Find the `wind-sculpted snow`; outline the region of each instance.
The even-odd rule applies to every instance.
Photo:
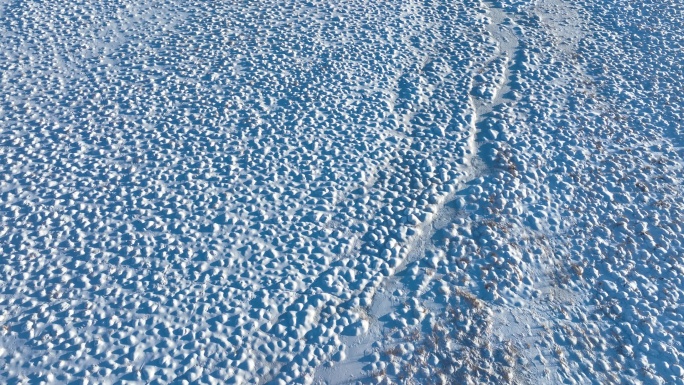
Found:
[[[0,1],[0,382],[17,383],[312,383],[387,382],[410,383],[682,383],[684,379],[682,287],[682,99],[682,8],[674,3],[569,2],[394,1],[236,1],[84,2]]]

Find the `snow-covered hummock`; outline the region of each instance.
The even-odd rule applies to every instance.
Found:
[[[593,0],[416,1],[95,1],[53,2],[0,0],[0,383],[470,383],[623,383],[684,384],[684,194],[681,176],[684,163],[683,37],[684,13],[677,2]]]

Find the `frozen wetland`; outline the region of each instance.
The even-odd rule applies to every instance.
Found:
[[[58,1],[0,0],[0,382],[11,384],[113,383],[366,384],[684,384],[684,4],[670,0],[514,0],[492,1],[468,0],[243,0]]]

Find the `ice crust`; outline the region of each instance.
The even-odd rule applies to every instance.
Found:
[[[385,383],[684,384],[684,261],[683,137],[684,7],[676,2],[530,0],[485,2],[468,0],[332,1],[93,1],[53,2],[0,0],[0,383]]]

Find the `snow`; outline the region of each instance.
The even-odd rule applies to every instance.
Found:
[[[92,0],[57,2],[3,0],[0,9],[0,383],[536,383],[625,383],[684,384],[683,188],[684,147],[682,86],[684,8],[675,2],[531,0],[269,1],[252,2],[181,0],[106,3]]]

